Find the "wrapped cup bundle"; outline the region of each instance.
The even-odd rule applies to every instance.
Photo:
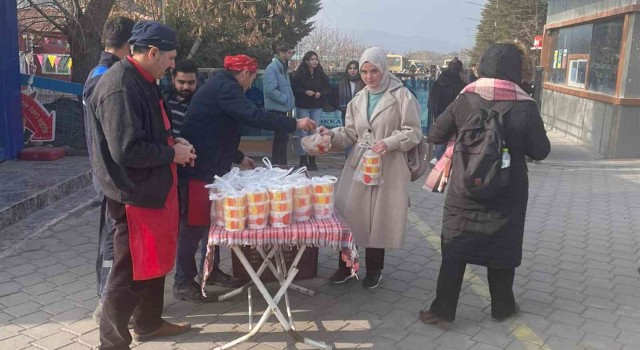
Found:
[[[269,224],[273,227],[287,227],[291,222],[293,209],[292,192],[292,186],[284,185],[273,185],[268,187],[268,192],[270,200],[269,207]]]
[[[313,183],[313,203],[314,217],[317,219],[327,219],[332,217],[334,206],[334,185],[338,178],[331,176],[325,176],[323,177],[315,177],[312,179]]]
[[[313,186],[312,182],[307,179],[305,181],[301,181],[293,187],[294,219],[298,222],[307,221],[311,219],[313,213],[312,208],[313,190]]]
[[[269,199],[267,191],[262,188],[256,188],[245,188],[245,192],[247,202],[248,220],[247,225],[249,229],[261,229],[266,227],[268,222],[269,206]]]
[[[368,151],[363,155],[361,159],[362,165],[362,180],[364,184],[371,185],[378,185],[382,184],[382,180],[381,165],[382,162],[381,155],[372,151]]]
[[[231,231],[241,231],[245,229],[247,214],[247,210],[246,197],[244,193],[232,192],[227,192],[223,193],[222,202],[222,212],[224,219],[224,225],[226,230]]]

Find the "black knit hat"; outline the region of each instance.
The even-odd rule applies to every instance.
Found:
[[[489,46],[481,56],[478,68],[479,77],[509,80],[519,85],[522,81],[522,55],[516,46],[512,44],[498,43]]]
[[[177,48],[178,41],[175,32],[168,26],[158,22],[148,21],[143,21],[136,23],[132,30],[132,36],[127,42],[132,45],[142,47],[149,47],[151,46],[156,47],[161,51],[171,51]]]

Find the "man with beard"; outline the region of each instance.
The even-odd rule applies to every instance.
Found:
[[[188,59],[184,59],[177,62],[172,74],[172,82],[174,90],[166,99],[169,108],[171,112],[172,126],[172,132],[174,137],[179,137],[182,126],[185,120],[185,116],[191,99],[197,88],[197,67],[193,61]]]

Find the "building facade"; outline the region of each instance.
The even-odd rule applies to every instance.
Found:
[[[548,2],[548,12],[541,61],[544,72],[541,113],[548,128],[559,132],[608,158],[640,158],[640,0],[557,0]]]

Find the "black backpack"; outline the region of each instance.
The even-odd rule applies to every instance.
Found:
[[[503,116],[515,105],[516,101],[487,102],[478,97],[478,103],[482,103],[482,108],[473,112],[459,130],[454,149],[453,160],[450,184],[455,192],[464,197],[475,199],[486,199],[494,197],[504,187],[508,185],[511,166],[502,170],[502,148],[506,147],[503,125]]]

